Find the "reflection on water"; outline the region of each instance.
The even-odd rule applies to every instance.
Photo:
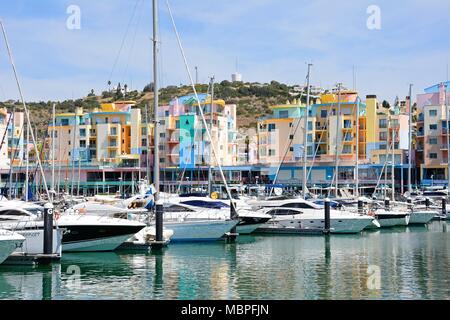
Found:
[[[64,254],[61,263],[47,268],[0,266],[0,299],[222,299],[450,299],[449,270],[450,262],[448,222],[434,222],[429,225],[369,231],[360,236],[300,237],[283,236],[279,237],[241,237],[236,244],[217,243],[172,245],[159,254],[129,253],[110,253]],[[381,273],[379,287],[370,286],[377,270]]]

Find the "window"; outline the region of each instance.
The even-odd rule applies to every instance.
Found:
[[[380,150],[386,150],[387,149],[387,145],[385,144],[380,144],[379,149]]]
[[[69,125],[69,119],[61,119],[61,124],[62,126],[66,126]]]
[[[321,115],[321,118],[327,118],[327,110],[321,110],[321,114],[320,112]]]
[[[168,110],[165,111],[165,115],[167,118],[170,114]]]
[[[430,153],[429,156],[430,159],[437,159],[437,153]]]
[[[432,145],[436,145],[438,140],[437,138],[429,138],[429,144]]]
[[[308,122],[308,129],[309,131],[313,130],[313,123],[312,122]]]
[[[282,110],[284,111],[279,111],[279,118],[288,118],[289,116],[289,112],[286,110]]]
[[[165,133],[160,133],[160,138],[165,138],[166,137]]]
[[[86,140],[80,140],[80,148],[86,148]]]
[[[110,130],[110,135],[117,135],[117,128],[116,127],[112,127]]]
[[[379,140],[382,141],[387,141],[387,132],[380,132],[379,135]]]
[[[147,144],[147,139],[142,139],[141,141],[141,145],[144,146],[148,145]]]
[[[80,137],[85,137],[86,135],[86,129],[80,129]]]
[[[289,124],[290,129],[292,126],[293,128],[293,123],[291,121]]]
[[[165,120],[161,120],[159,121],[160,125],[164,126],[165,124]]]
[[[143,127],[142,129],[141,127],[141,135],[144,135],[144,137],[147,133],[147,128]]]
[[[294,147],[290,147],[290,152],[293,152],[294,151]]]
[[[380,119],[379,122],[379,128],[387,128],[387,119]]]
[[[343,150],[343,154],[351,154],[352,152],[352,146],[348,145],[344,145]]]
[[[274,124],[269,124],[268,127],[268,131],[271,132],[275,131],[276,129],[276,125]]]
[[[269,156],[275,156],[275,150],[273,149],[269,149]]]
[[[430,130],[437,130],[438,128],[437,124],[430,124],[429,127]]]
[[[437,115],[437,110],[429,110],[429,116],[432,117],[436,117]]]
[[[69,145],[71,145],[71,141],[69,139],[68,144]]]
[[[290,135],[289,138],[291,140],[295,139],[294,138],[294,135]]]
[[[176,129],[179,129],[180,127],[180,122],[178,119],[176,122]]]
[[[312,134],[308,134],[307,139],[308,142],[313,142],[313,138]]]

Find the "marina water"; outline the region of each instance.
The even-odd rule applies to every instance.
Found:
[[[236,244],[216,243],[171,245],[161,254],[152,254],[125,252],[72,254],[64,254],[61,263],[50,267],[10,266],[0,266],[0,299],[64,300],[83,299],[290,299],[450,299],[450,251],[449,222],[436,221],[426,226],[413,226],[364,232],[362,235],[316,236],[305,237],[287,236],[240,236]]]

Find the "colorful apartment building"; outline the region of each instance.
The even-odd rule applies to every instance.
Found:
[[[168,106],[160,107],[159,115],[161,120],[160,125],[160,146],[161,166],[169,168],[192,169],[211,165],[216,166],[217,164],[216,158],[212,155],[212,150],[210,140],[207,134],[205,126],[201,116],[195,96],[192,95],[173,99]],[[206,124],[211,133],[212,142],[216,155],[217,159],[222,166],[231,166],[236,165],[238,156],[237,143],[236,105],[227,104],[222,100],[214,100],[213,105],[212,119],[211,116],[211,97],[207,95],[199,95],[200,102],[206,122]]]
[[[447,184],[448,174],[448,164],[449,152],[447,142],[449,135],[448,125],[447,120],[450,116],[446,110],[445,106],[450,104],[450,94],[449,90],[450,82],[444,82],[425,89],[423,94],[417,94],[417,108],[418,112],[417,121],[417,135],[416,133],[417,144],[416,153],[418,162],[417,165],[420,166],[420,174],[422,182],[426,184],[433,183]]]

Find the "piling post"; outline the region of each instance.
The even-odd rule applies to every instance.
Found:
[[[238,215],[236,209],[236,203],[231,200],[230,203],[230,217],[232,220],[236,220],[238,219]],[[234,243],[237,237],[237,229],[235,225],[230,231],[230,232],[227,238],[228,242],[233,243]]]
[[[364,212],[364,204],[363,200],[359,198],[358,201],[358,212],[359,214],[363,214]]]
[[[389,198],[385,198],[384,205],[385,203],[385,209],[388,210],[390,209],[390,200]]]
[[[442,208],[442,216],[445,217],[446,217],[447,212],[446,207],[447,202],[446,197],[443,197],[441,202]]]
[[[330,233],[331,225],[331,221],[330,217],[331,213],[331,204],[330,199],[326,199],[325,202],[324,210],[325,216],[325,221],[324,232],[325,234],[329,234]]]
[[[163,214],[164,210],[163,205],[161,201],[158,201],[156,205],[156,241],[159,242],[163,242]]]
[[[47,203],[44,207],[44,239],[43,248],[44,254],[49,255],[53,253],[53,211],[54,207],[51,203]]]

